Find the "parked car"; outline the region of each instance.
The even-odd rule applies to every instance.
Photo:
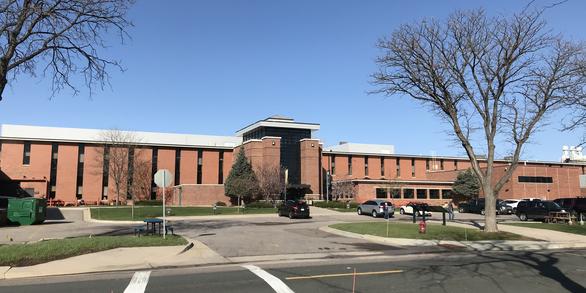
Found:
[[[394,205],[390,202],[383,199],[372,199],[374,200],[369,200],[361,204],[357,208],[357,215],[370,215],[375,218],[380,216],[384,216],[384,208],[385,202],[388,207],[389,217],[392,217],[394,214]]]
[[[432,213],[428,211],[427,210],[428,204],[424,203],[414,202],[410,202],[400,207],[400,214],[406,214],[413,215],[414,211],[416,211],[416,215],[419,216],[423,216],[425,211],[425,216],[427,217],[431,217]]]
[[[279,216],[287,216],[292,219],[295,218],[310,218],[310,212],[309,207],[304,201],[294,200],[287,200],[285,203],[279,206],[278,213]]]
[[[586,221],[586,198],[582,197],[578,197],[576,198],[563,198],[555,199],[554,202],[558,204],[563,209],[576,215],[579,220],[581,215]]]
[[[507,199],[503,200],[503,203],[511,208],[513,212],[513,214],[516,210],[518,203],[522,201],[521,199]]]
[[[550,212],[563,212],[564,210],[556,203],[552,201],[544,201],[540,200],[536,201],[535,200],[531,201],[522,201],[517,204],[516,214],[521,221],[526,221],[530,219],[543,220],[548,216]]]
[[[459,213],[477,213],[483,215],[485,214],[485,198],[480,198],[476,199],[472,199],[467,201],[468,202],[459,203],[458,208]],[[497,199],[496,210],[497,214],[512,214],[513,212],[512,208],[504,204],[502,200]]]

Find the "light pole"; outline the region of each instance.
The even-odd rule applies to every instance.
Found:
[[[286,205],[287,197],[287,193],[288,177],[288,170],[289,169],[285,168],[285,178],[284,195],[284,202]]]

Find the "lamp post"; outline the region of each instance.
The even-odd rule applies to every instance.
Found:
[[[288,170],[289,169],[285,168],[285,178],[284,195],[284,202],[286,205],[287,197],[287,193],[288,177]]]

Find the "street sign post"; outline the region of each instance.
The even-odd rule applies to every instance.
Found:
[[[154,176],[154,181],[157,186],[163,189],[163,201],[162,199],[163,207],[163,237],[165,240],[166,236],[166,219],[165,198],[165,189],[171,185],[172,180],[173,176],[171,172],[170,171],[165,169],[161,169],[156,172]]]

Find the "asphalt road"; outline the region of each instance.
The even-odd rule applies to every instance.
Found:
[[[541,252],[498,252],[471,254],[460,254],[425,255],[394,258],[389,256],[379,259],[336,259],[323,261],[263,264],[257,264],[258,270],[237,265],[159,270],[137,274],[139,282],[131,281],[135,272],[124,272],[32,279],[10,280],[0,281],[0,292],[41,292],[45,293],[62,292],[223,292],[351,292],[354,285],[356,292],[472,292],[476,293],[515,292],[586,292],[586,250],[575,251]]]

